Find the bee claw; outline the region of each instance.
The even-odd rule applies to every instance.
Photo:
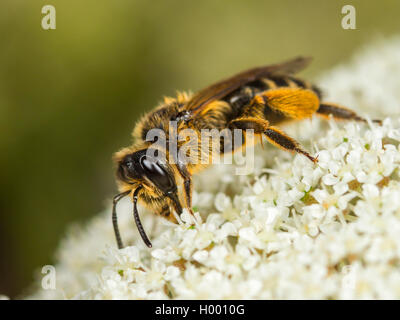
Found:
[[[317,163],[318,161],[318,159],[319,155],[318,155],[315,157],[311,156],[309,153],[299,148],[295,148],[294,151],[298,152],[304,155],[305,156],[314,163]]]

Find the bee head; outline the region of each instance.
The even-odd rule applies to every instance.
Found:
[[[118,161],[117,178],[122,182],[132,185],[141,185],[155,191],[160,194],[167,196],[177,192],[177,188],[173,170],[164,158],[159,156],[160,150],[143,149],[125,155]],[[154,190],[155,187],[158,190]]]
[[[117,173],[117,178],[120,185],[120,189],[121,193],[114,197],[113,208],[113,223],[118,247],[122,249],[123,245],[120,235],[117,222],[116,204],[121,198],[131,194],[134,207],[134,217],[140,234],[143,240],[148,247],[152,246],[141,224],[137,208],[137,201],[140,196],[151,205],[151,198],[168,199],[169,204],[172,205],[178,214],[182,214],[182,207],[177,194],[177,189],[173,167],[167,162],[165,156],[160,157],[161,151],[149,148],[135,151],[127,148],[115,154],[114,158],[118,164]]]

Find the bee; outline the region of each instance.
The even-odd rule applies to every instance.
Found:
[[[148,247],[153,247],[144,230],[138,214],[137,206],[138,200],[158,215],[177,223],[176,214],[180,215],[185,207],[192,213],[192,175],[208,165],[198,161],[183,162],[179,159],[169,160],[169,148],[172,143],[180,147],[177,137],[182,130],[189,129],[199,132],[204,129],[231,130],[237,129],[253,131],[255,135],[263,136],[272,144],[284,150],[302,154],[313,162],[317,163],[317,157],[312,156],[295,140],[279,128],[280,124],[292,120],[299,120],[310,118],[314,115],[329,119],[331,117],[338,120],[352,120],[366,122],[366,120],[349,109],[334,103],[322,102],[321,90],[315,85],[293,75],[308,65],[311,59],[307,57],[299,57],[279,64],[253,68],[216,83],[194,94],[178,93],[176,98],[165,97],[162,103],[138,122],[133,132],[134,142],[132,146],[122,149],[113,156],[117,167],[116,175],[119,192],[113,199],[112,220],[118,247],[124,248],[118,228],[116,206],[119,200],[129,195],[133,203],[133,216],[142,239]],[[155,127],[167,133],[164,138],[167,148],[154,147],[154,140],[147,140],[148,133]],[[220,153],[235,152],[238,148],[222,148]],[[154,157],[148,154],[151,150],[157,154],[161,153],[165,157]],[[178,183],[183,190],[183,201],[178,194]],[[170,131],[172,122],[176,124],[175,130]],[[213,153],[208,149],[212,158]],[[242,146],[247,142],[245,138]],[[194,157],[199,157],[200,152]]]

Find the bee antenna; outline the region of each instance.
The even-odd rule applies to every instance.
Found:
[[[117,243],[119,249],[121,249],[124,247],[121,238],[118,226],[117,215],[116,210],[116,206],[119,201],[124,197],[130,193],[130,191],[128,191],[115,195],[113,199],[112,215],[112,219],[114,230],[115,235]]]
[[[141,222],[140,219],[137,208],[137,204],[138,196],[139,191],[144,187],[140,186],[134,191],[133,196],[133,213],[134,217],[139,233],[147,247],[151,248],[153,246],[152,245],[145,232]]]

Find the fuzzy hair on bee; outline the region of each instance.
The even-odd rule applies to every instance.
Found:
[[[193,188],[192,175],[212,163],[201,161],[205,155],[210,159],[216,157],[218,153],[223,154],[235,152],[243,147],[247,141],[245,133],[241,144],[229,147],[221,143],[221,136],[211,139],[211,143],[206,148],[202,148],[201,132],[205,130],[215,130],[229,132],[236,130],[250,130],[260,137],[264,136],[269,143],[286,151],[302,154],[316,164],[317,158],[308,153],[296,140],[286,134],[279,126],[285,122],[311,118],[314,114],[326,119],[367,121],[351,110],[334,103],[325,102],[318,87],[294,75],[309,64],[311,58],[299,57],[282,63],[250,69],[214,84],[194,94],[179,92],[176,98],[167,97],[152,111],[141,118],[133,130],[133,144],[115,153],[114,158],[117,168],[116,179],[120,193],[113,198],[112,219],[118,247],[123,249],[123,244],[118,227],[116,207],[119,200],[129,195],[133,203],[133,215],[140,234],[144,242],[149,247],[153,246],[145,232],[140,220],[137,205],[139,201],[155,213],[173,222],[177,222],[174,213],[180,215],[185,207],[192,214],[192,194]],[[197,138],[197,143],[189,150],[184,149],[187,139],[179,139],[186,130],[192,132]],[[150,135],[155,130],[163,133],[162,138]],[[177,154],[171,151],[172,147],[185,152]],[[219,148],[214,148],[218,142]]]

